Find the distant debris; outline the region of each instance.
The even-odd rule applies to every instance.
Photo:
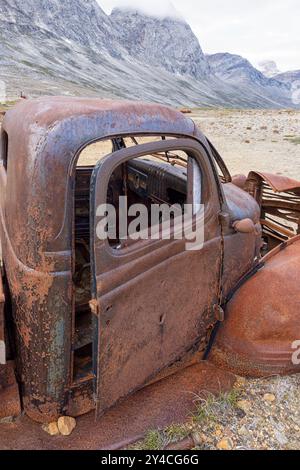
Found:
[[[192,112],[192,110],[188,108],[184,108],[180,109],[180,112],[184,114],[191,114]]]

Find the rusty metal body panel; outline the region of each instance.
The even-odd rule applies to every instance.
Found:
[[[74,385],[72,381],[71,341],[72,323],[72,311],[74,304],[72,276],[73,261],[72,254],[73,194],[76,160],[81,150],[88,144],[106,137],[128,135],[168,135],[181,136],[197,139],[213,161],[205,138],[196,128],[193,122],[174,110],[161,106],[137,103],[61,97],[57,98],[45,98],[22,102],[6,114],[2,129],[2,143],[6,140],[7,152],[0,167],[1,205],[1,236],[4,262],[12,297],[13,314],[16,327],[17,341],[18,367],[20,374],[23,402],[26,413],[35,420],[50,421],[65,413],[79,414],[93,407],[93,377],[86,383]]]
[[[215,303],[219,308],[246,272],[258,263],[261,240],[259,203],[231,181],[229,173],[221,159],[192,121],[178,112],[163,106],[138,103],[76,98],[51,97],[22,102],[6,114],[1,131],[0,198],[0,224],[3,258],[11,296],[13,317],[16,330],[17,366],[25,412],[36,421],[51,421],[62,414],[79,415],[96,407],[95,391],[98,397],[98,409],[102,412],[124,396],[161,376],[162,369],[182,363],[182,367],[194,353],[203,356],[213,326],[217,323]],[[74,320],[75,298],[73,277],[75,260],[74,237],[74,197],[76,181],[76,163],[80,153],[87,145],[102,139],[152,135],[183,138],[200,149],[208,170],[206,190],[213,195],[210,202],[212,215],[206,226],[206,241],[203,251],[193,256],[183,250],[181,242],[162,244],[129,259],[111,257],[102,245],[96,245],[92,275],[96,279],[93,297],[90,304],[93,315],[93,368],[89,376],[74,381]],[[132,337],[126,337],[132,350],[137,349],[137,356],[126,357],[126,344],[117,342],[126,321],[132,323]],[[250,218],[256,228],[254,233],[236,233],[232,223],[243,218]],[[114,345],[114,368],[110,359],[110,348],[97,349],[98,334],[101,344]],[[95,205],[103,191],[101,177],[92,201]],[[110,163],[119,162],[117,152],[107,157]],[[164,294],[165,290],[174,292],[172,304]],[[218,177],[217,166],[223,170],[222,185]],[[135,340],[138,336],[146,340],[144,345]],[[136,367],[140,367],[138,381],[135,372]],[[140,325],[135,319],[140,313]],[[173,348],[178,336],[178,348]],[[154,350],[157,359],[150,357]],[[165,336],[164,328],[171,332]],[[143,313],[144,302],[148,309]],[[172,146],[172,138],[166,145]]]
[[[21,412],[21,406],[18,385],[15,376],[13,361],[7,359],[8,352],[6,346],[5,323],[5,314],[4,310],[5,304],[5,297],[2,278],[0,274],[0,420],[4,418],[9,418],[18,416]]]
[[[229,302],[226,309],[226,320],[220,328],[209,358],[216,365],[242,375],[255,376],[266,376],[276,374],[300,373],[300,365],[293,362],[292,357],[294,353],[293,342],[299,341],[300,323],[299,309],[300,299],[299,283],[300,271],[300,237],[294,237],[283,249],[279,247],[262,259],[259,271],[244,283]]]
[[[300,241],[299,237],[300,211],[300,182],[282,176],[265,173],[251,172],[247,178],[233,178],[234,183],[243,181],[244,190],[256,200],[261,209],[260,220],[262,227],[262,235],[269,250],[273,249],[258,262],[257,269],[252,272],[249,265],[249,274],[236,292],[228,290],[230,299],[226,307],[226,321],[219,329],[209,357],[212,362],[235,373],[252,376],[265,376],[276,374],[300,373],[300,366],[293,362],[293,343],[299,340],[300,322],[298,307],[300,301],[298,284],[300,275]]]
[[[224,233],[224,257],[223,266],[222,289],[222,299],[223,303],[232,289],[236,286],[239,281],[253,266],[259,256],[261,241],[260,214],[260,210],[259,206],[252,197],[233,183],[228,183],[223,185],[223,189],[231,216],[231,221],[249,218],[253,221],[257,229],[256,233],[244,234],[238,233],[234,233],[230,230]]]
[[[0,274],[0,367],[1,369],[1,365],[5,365],[6,363],[6,353],[5,336],[5,332],[4,328],[5,324],[4,312],[5,298],[3,288],[2,278]]]
[[[150,143],[136,147],[135,152],[131,149],[125,149],[108,156],[94,170],[95,185],[93,191],[95,203],[92,213],[96,213],[96,207],[106,202],[109,179],[116,166],[132,158],[172,149],[184,151],[198,159],[202,171],[204,192],[203,201],[205,208],[205,243],[201,250],[187,251],[185,247],[186,240],[150,240],[138,249],[120,254],[112,250],[107,241],[95,240],[94,254],[95,260],[95,296],[100,306],[99,313],[99,354],[97,379],[98,412],[100,413],[109,408],[120,399],[149,383],[159,372],[196,354],[199,358],[203,357],[212,329],[216,322],[213,306],[219,303],[219,299],[222,252],[221,229],[218,222],[218,214],[221,208],[218,193],[218,189],[210,165],[199,144],[188,139],[179,139],[170,141]],[[201,279],[197,286],[192,280]]]
[[[21,413],[21,406],[18,385],[15,376],[14,368],[14,364],[12,361],[8,361],[5,365],[0,365],[0,420],[5,418],[18,417]]]
[[[280,243],[284,242],[300,233],[300,183],[287,177],[265,173],[251,172],[250,173],[245,183],[245,189],[258,203],[261,209],[261,221],[264,236],[270,250]]]
[[[264,180],[272,187],[273,191],[278,193],[281,192],[285,192],[291,190],[300,189],[300,182],[285,176],[273,174],[265,172],[258,172],[252,171],[248,176],[246,184],[247,185],[249,181],[258,176],[260,179]]]

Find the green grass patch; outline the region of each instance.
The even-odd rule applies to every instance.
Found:
[[[164,434],[169,442],[177,442],[182,440],[187,437],[190,433],[190,432],[185,425],[181,425],[173,424],[169,426],[164,430]]]
[[[232,408],[237,408],[237,403],[241,396],[241,390],[237,389],[232,389],[231,391],[224,393],[220,393],[218,396],[208,393],[204,396],[197,396],[194,401],[195,409],[192,415],[192,420],[195,425],[200,424],[215,424],[225,411]],[[157,430],[152,430],[148,431],[143,440],[141,440],[129,447],[129,449],[136,450],[162,450],[170,443],[179,442],[190,435],[194,427],[187,424],[175,424],[175,422],[161,431]]]
[[[197,397],[195,401],[195,410],[192,416],[194,422],[198,424],[201,423],[208,423],[210,422],[215,423],[220,415],[228,408],[236,408],[238,401],[240,397],[240,391],[235,389],[225,393],[221,393],[218,397],[208,393],[206,397]]]
[[[143,440],[138,442],[137,443],[130,447],[130,449],[135,450],[162,450],[164,446],[164,439],[162,434],[157,430],[150,430],[148,432]]]
[[[285,140],[293,144],[298,145],[300,144],[300,136],[296,137],[298,136],[285,136],[284,140]]]
[[[135,450],[162,450],[167,444],[172,443],[178,442],[189,436],[190,432],[186,425],[172,424],[164,429],[163,431],[156,430],[152,430],[148,431],[143,440],[139,441],[130,447],[130,449]]]

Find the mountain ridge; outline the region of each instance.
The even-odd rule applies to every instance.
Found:
[[[133,9],[126,9],[114,8],[110,16],[119,33],[120,41],[127,50],[129,54],[134,56],[141,60],[145,60],[149,65],[161,67],[169,72],[189,76],[197,80],[206,77],[210,74],[210,68],[198,40],[190,27],[183,19],[171,17],[160,18],[150,17],[139,12]]]
[[[0,4],[0,79],[6,83],[8,97],[14,97],[22,91],[33,96],[41,94],[70,94],[134,99],[158,102],[174,106],[264,108],[292,107],[293,103],[286,95],[288,85],[283,83],[272,97],[266,84],[259,88],[248,82],[246,88],[243,81],[226,79],[217,76],[190,27],[182,18],[155,18],[139,13],[120,9],[107,16],[95,0],[41,0],[2,0]]]

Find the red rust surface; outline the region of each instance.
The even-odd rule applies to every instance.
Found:
[[[115,321],[106,326],[107,338],[115,347],[114,363],[108,362],[105,349],[100,358],[98,384],[98,397],[104,389],[105,397],[101,396],[104,407],[112,405],[117,399],[143,385],[165,366],[178,362],[187,354],[204,351],[211,331],[216,321],[212,307],[220,301],[220,284],[222,271],[227,275],[225,281],[229,286],[244,273],[254,258],[255,236],[241,238],[232,229],[229,218],[227,226],[220,227],[218,216],[225,198],[212,160],[216,160],[227,181],[231,179],[221,158],[191,120],[176,111],[164,106],[134,102],[60,97],[24,100],[6,114],[1,131],[3,142],[9,141],[7,159],[9,166],[0,166],[1,239],[7,278],[11,293],[16,334],[18,369],[22,384],[23,405],[27,414],[38,422],[50,421],[73,408],[77,413],[84,412],[94,405],[88,390],[80,391],[73,389],[72,339],[73,287],[73,220],[74,178],[76,159],[85,146],[99,139],[131,135],[155,135],[184,137],[205,149],[202,163],[207,177],[203,186],[207,203],[206,244],[203,250],[194,255],[178,249],[178,244],[148,254],[148,262],[141,256],[123,271],[120,260],[116,258],[112,276],[108,276],[110,291],[101,292],[101,302],[108,307],[107,315],[115,315]],[[233,220],[255,216],[259,206],[233,185],[228,185],[224,190]],[[118,343],[118,333],[124,324],[129,330],[125,344],[131,347],[131,351]],[[241,243],[245,254],[237,259],[234,267],[231,261],[237,243]],[[132,305],[145,316],[134,315]],[[228,253],[223,254],[223,235]],[[127,361],[126,354],[131,352],[133,361]],[[136,300],[128,298],[131,291],[136,295]],[[127,312],[135,329],[126,320]],[[175,288],[172,280],[178,277],[181,272]],[[121,290],[127,284],[126,297]],[[147,351],[138,357],[136,351]],[[114,287],[113,302],[109,299]],[[118,275],[121,281],[120,285],[116,285]],[[92,376],[90,391],[94,389]],[[134,343],[140,335],[140,344]],[[153,343],[157,347],[153,355]],[[152,316],[152,330],[150,320],[150,312]]]
[[[71,341],[73,298],[72,267],[74,166],[80,151],[88,144],[107,137],[127,135],[162,135],[185,136],[200,141],[212,158],[206,139],[196,128],[194,123],[179,112],[168,107],[144,103],[77,98],[55,97],[46,97],[35,100],[23,100],[12,110],[6,113],[1,130],[1,137],[7,152],[8,166],[0,165],[0,177],[1,239],[6,273],[12,297],[13,317],[16,329],[18,368],[22,381],[23,403],[27,414],[38,421],[50,421],[68,410],[72,382]],[[83,411],[86,411],[88,400],[84,399]]]
[[[0,419],[8,417],[16,417],[20,415],[21,411],[19,393],[18,386],[15,378],[13,362],[9,361],[6,365],[0,365]],[[0,439],[0,447],[1,445],[1,437]]]
[[[1,364],[5,364],[6,357],[5,344],[4,319],[4,310],[5,298],[3,290],[3,285],[1,275],[0,273],[0,366],[1,368]]]
[[[300,182],[291,178],[287,176],[278,175],[274,175],[273,173],[262,172],[256,171],[251,171],[247,177],[244,175],[234,175],[232,178],[232,183],[244,190],[247,184],[247,180],[257,179],[258,178],[266,181],[270,185],[274,192],[278,192],[278,193],[300,188]]]
[[[121,398],[141,388],[167,367],[175,363],[180,363],[186,356],[200,352],[204,355],[211,332],[217,320],[212,306],[218,304],[221,278],[221,233],[217,216],[220,209],[220,202],[212,171],[200,145],[188,139],[175,139],[171,141],[150,143],[138,146],[133,154],[133,149],[122,150],[106,157],[102,160],[95,186],[95,206],[91,211],[96,214],[96,208],[107,201],[107,187],[114,167],[133,157],[138,157],[161,151],[180,149],[191,154],[202,163],[203,181],[203,203],[207,209],[204,214],[205,230],[204,247],[200,250],[186,250],[186,240],[158,240],[129,253],[123,253],[122,257],[112,251],[107,243],[95,238],[95,271],[97,286],[93,289],[97,294],[100,308],[99,317],[99,344],[97,380],[97,412],[101,413],[113,405]],[[198,279],[197,285],[190,279]]]
[[[242,174],[237,174],[239,175],[234,175],[232,178],[232,183],[241,189],[243,189],[244,190],[247,179],[247,177],[246,176]]]
[[[77,420],[77,425],[71,436],[67,437],[60,436],[56,437],[50,437],[42,430],[40,425],[34,423],[24,416],[12,424],[0,424],[0,450],[17,449],[45,449],[49,450],[60,449],[113,449],[123,447],[139,438],[147,431],[153,429],[163,428],[173,423],[181,423],[189,419],[194,408],[194,397],[204,392],[218,393],[230,389],[235,381],[235,375],[219,370],[209,363],[205,362],[190,367],[156,383],[137,393],[105,414],[100,420],[96,421],[93,413],[83,416]]]
[[[17,416],[21,413],[20,404],[20,400],[18,386],[15,377],[13,361],[6,362],[5,340],[4,327],[4,304],[5,300],[2,281],[0,276],[0,339],[1,343],[0,372],[0,419],[13,416]]]
[[[298,181],[285,176],[272,174],[271,173],[263,172],[251,172],[248,178],[252,178],[256,175],[260,176],[260,177],[268,183],[275,192],[283,192],[295,189],[300,188],[300,182]]]
[[[264,266],[238,290],[227,306],[224,324],[220,328],[209,357],[216,365],[241,375],[250,376],[266,376],[277,374],[300,373],[300,366],[293,364],[292,359],[293,352],[292,343],[299,339],[300,329],[300,317],[299,313],[300,295],[299,285],[300,271],[300,241],[298,236],[293,243],[289,243],[284,249],[276,248],[273,256],[269,254],[264,261]]]

